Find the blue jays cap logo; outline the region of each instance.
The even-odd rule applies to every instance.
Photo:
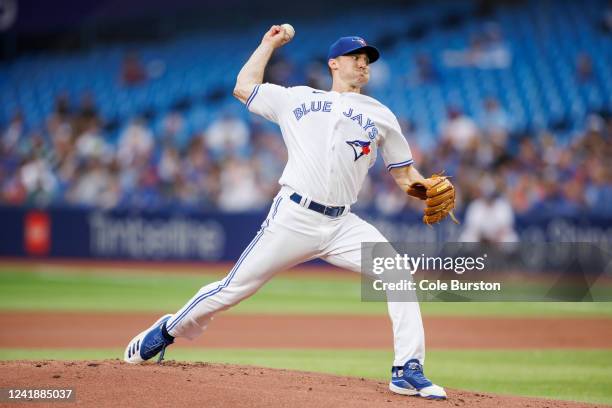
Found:
[[[353,40],[357,42],[363,46],[367,46],[367,44],[365,40],[363,38],[359,37],[354,37]]]
[[[361,157],[369,154],[371,150],[370,147],[371,142],[369,141],[366,142],[358,140],[353,140],[355,141],[346,141],[346,142],[353,150],[355,159],[353,160],[356,161]]]

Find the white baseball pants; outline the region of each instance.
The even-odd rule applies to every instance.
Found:
[[[275,198],[266,219],[255,237],[242,254],[228,275],[223,279],[205,286],[167,322],[168,332],[173,336],[193,339],[201,334],[214,315],[237,304],[254,293],[278,272],[315,258],[320,258],[336,266],[361,273],[361,242],[383,242],[387,241],[377,229],[352,213],[332,218],[303,207],[288,198],[294,191],[284,186]],[[418,302],[387,302],[389,315],[393,325],[395,358],[392,365],[401,366],[410,359],[415,358],[424,363],[425,354],[423,325]]]

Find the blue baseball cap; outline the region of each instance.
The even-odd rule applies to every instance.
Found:
[[[354,53],[358,51],[363,51],[368,57],[371,64],[380,58],[380,54],[377,48],[367,44],[363,38],[356,36],[349,36],[340,38],[330,46],[328,54],[328,60],[342,55],[346,55]]]

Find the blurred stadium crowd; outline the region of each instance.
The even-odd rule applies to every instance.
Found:
[[[70,205],[106,208],[149,208],[216,209],[229,212],[255,210],[267,206],[278,188],[277,181],[286,160],[286,152],[279,133],[255,119],[251,123],[227,112],[204,129],[192,135],[185,143],[178,140],[184,120],[179,110],[165,116],[162,134],[155,135],[144,118],[134,118],[120,135],[116,145],[106,142],[99,131],[101,124],[91,98],[84,97],[79,107],[73,109],[66,98],[59,97],[54,111],[49,115],[42,130],[27,134],[23,132],[23,120],[19,113],[3,128],[0,173],[2,203],[13,205]],[[490,99],[491,116],[487,122],[479,124],[454,109],[450,109],[448,119],[441,127],[440,143],[427,150],[419,144],[418,131],[405,118],[401,121],[419,167],[426,174],[443,171],[453,175],[461,196],[460,203],[467,203],[477,196],[498,193],[504,194],[518,214],[533,210],[572,213],[584,211],[610,212],[612,199],[611,144],[612,120],[591,114],[569,143],[562,145],[550,130],[524,135],[514,143],[510,143],[512,135],[505,126],[507,115]],[[385,167],[379,162],[372,172],[358,204],[361,208],[373,206],[382,213],[393,214],[414,202],[406,198],[386,173]]]
[[[277,181],[286,161],[286,152],[278,129],[253,116],[224,105],[223,99],[231,95],[231,87],[219,89],[223,96],[211,94],[207,103],[218,105],[217,113],[198,126],[192,126],[181,103],[160,112],[129,115],[111,126],[96,102],[100,97],[93,91],[82,92],[77,98],[72,94],[59,92],[54,95],[54,107],[37,123],[26,123],[25,114],[18,105],[9,119],[0,124],[0,205],[79,206],[103,208],[178,209],[187,211],[212,210],[239,212],[263,209],[278,189]],[[477,197],[504,196],[518,215],[536,212],[571,214],[579,212],[612,213],[612,121],[610,96],[601,85],[602,70],[610,78],[610,65],[596,65],[589,54],[577,50],[575,59],[563,63],[571,68],[571,89],[586,89],[594,104],[567,118],[551,120],[537,126],[517,126],[517,118],[526,113],[514,111],[515,103],[481,92],[476,102],[480,107],[469,109],[453,100],[445,100],[444,113],[427,119],[436,122],[436,127],[424,126],[408,114],[419,107],[396,111],[415,157],[416,166],[425,174],[444,171],[452,176],[460,194],[459,205],[463,208]],[[387,103],[380,93],[389,95],[389,88],[409,95],[414,87],[430,85],[456,69],[510,71],[513,64],[513,50],[504,39],[499,25],[487,21],[478,24],[484,35],[473,37],[468,48],[442,52],[439,57],[422,53],[413,55],[415,69],[398,80],[392,58],[372,65],[372,83],[367,92]],[[410,208],[418,209],[421,204],[406,197],[396,186],[379,159],[356,206],[392,215]],[[324,89],[330,83],[324,63],[301,64],[282,54],[269,66],[266,81],[289,85],[300,82]],[[146,87],[163,73],[163,63],[145,65],[136,53],[126,53],[117,69],[117,88]],[[607,8],[597,35],[609,46],[612,27],[612,8]],[[533,124],[538,113],[529,111],[526,122]],[[456,87],[469,93],[470,79]],[[152,115],[158,115],[157,125],[152,124]],[[602,58],[612,58],[608,48]]]

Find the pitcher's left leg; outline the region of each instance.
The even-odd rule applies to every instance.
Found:
[[[394,349],[395,355],[392,370],[392,380],[389,386],[393,392],[408,395],[416,395],[433,399],[443,399],[447,397],[443,388],[434,384],[424,376],[422,365],[425,359],[425,345],[423,324],[418,301],[387,301],[389,315],[392,322],[394,338]],[[343,218],[325,249],[325,253],[321,258],[330,263],[339,267],[361,273],[361,248],[363,242],[388,242],[376,228],[352,213]],[[406,299],[415,299],[412,295]]]
[[[361,273],[361,247],[363,242],[387,242],[384,236],[373,226],[352,213],[347,215],[328,244],[323,259],[328,262],[339,267]],[[411,359],[417,359],[423,364],[425,356],[424,333],[421,315],[418,302],[405,302],[387,301],[388,311],[393,327],[395,356],[394,361],[394,366],[401,366]]]

